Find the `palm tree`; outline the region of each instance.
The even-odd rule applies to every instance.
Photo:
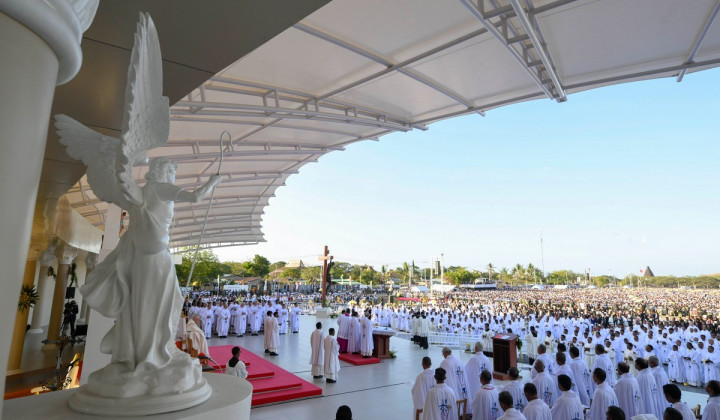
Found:
[[[488,276],[491,281],[493,276],[494,271],[493,271],[495,268],[492,263],[488,263],[487,268]]]
[[[519,283],[525,276],[526,275],[524,267],[520,264],[518,263],[514,268],[513,266],[512,272],[514,280]]]
[[[537,270],[537,268],[531,263],[529,263],[526,269],[526,272],[528,279],[532,279],[534,283],[535,278],[535,274]]]

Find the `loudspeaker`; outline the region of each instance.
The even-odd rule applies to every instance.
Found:
[[[74,299],[75,295],[75,287],[67,287],[66,290],[65,299]]]

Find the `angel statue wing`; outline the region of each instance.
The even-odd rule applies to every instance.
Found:
[[[154,24],[148,14],[141,13],[135,37],[128,74],[120,139],[100,134],[66,115],[56,115],[56,124],[61,144],[65,145],[70,156],[83,162],[88,167],[87,174],[90,185],[98,198],[126,209],[142,202],[142,191],[135,182],[132,170],[133,165],[146,162],[146,151],[166,143],[169,133],[169,105],[168,98],[162,96],[162,64],[159,40]]]

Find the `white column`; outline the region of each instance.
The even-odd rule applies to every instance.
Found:
[[[55,259],[55,244],[51,244],[41,255],[38,262],[40,267],[37,285],[37,292],[39,296],[39,300],[33,309],[31,324],[31,329],[27,332],[30,334],[39,334],[43,332],[42,327],[49,322],[49,311],[52,299],[53,281],[53,277],[48,275],[48,270]],[[44,303],[49,302],[49,304]]]
[[[0,104],[0,177],[3,181],[0,194],[4,198],[0,203],[0,264],[0,319],[13,319],[17,306],[17,291],[20,287],[30,238],[33,214],[47,137],[49,115],[56,84],[71,80],[80,68],[82,55],[80,44],[82,31],[88,27],[97,7],[97,2],[74,3],[83,10],[74,10],[70,3],[63,0],[29,1],[0,0]],[[0,378],[6,376],[13,323],[3,322],[0,326]],[[0,381],[0,391],[4,392],[5,381]],[[0,399],[0,417],[4,403]]]

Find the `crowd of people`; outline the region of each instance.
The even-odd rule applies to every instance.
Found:
[[[315,331],[311,338],[313,375],[335,382],[340,365],[325,360],[327,354],[349,352],[368,356],[372,351],[372,332],[378,325],[408,332],[419,346],[428,349],[428,337],[434,334],[461,335],[476,342],[476,356],[465,366],[454,364],[452,355],[443,355],[442,373],[423,364],[424,371],[414,385],[425,384],[424,395],[439,385],[438,378],[456,393],[456,399],[467,399],[468,411],[486,410],[487,403],[494,415],[480,418],[519,418],[526,410],[542,412],[541,401],[553,413],[552,418],[563,418],[558,412],[571,412],[580,406],[589,407],[588,418],[604,418],[618,412],[614,407],[629,416],[646,411],[661,420],[669,407],[686,413],[675,383],[705,388],[713,402],[720,389],[720,352],[716,351],[720,292],[707,290],[651,289],[609,289],[458,291],[447,293],[404,293],[393,297],[393,303],[378,303],[388,299],[379,293],[355,290],[330,293],[327,300],[341,308],[337,331]],[[235,297],[227,299],[186,299],[187,316],[200,318],[199,326],[207,337],[252,334],[267,330],[280,334],[298,332],[300,311],[298,302],[319,302],[319,295],[287,292],[261,297],[244,296],[239,303]],[[517,333],[532,366],[530,383],[522,385],[518,375],[507,395],[497,390],[483,372],[492,370],[482,351],[491,349],[492,337],[501,333]],[[468,375],[463,392],[452,386],[458,371]],[[414,388],[413,397],[415,408],[424,408],[427,397],[420,404]],[[476,399],[475,394],[494,391],[493,397]],[[705,411],[712,410],[720,405],[708,404]],[[271,354],[275,352],[270,342],[266,347]]]

